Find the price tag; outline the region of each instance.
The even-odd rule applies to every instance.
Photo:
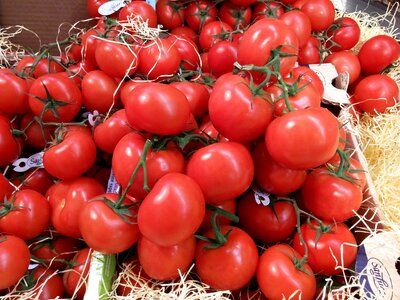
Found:
[[[12,164],[14,167],[13,171],[20,172],[24,172],[32,168],[42,168],[43,166],[43,156],[44,152],[39,152],[27,158],[20,158],[14,161]]]
[[[251,188],[254,193],[254,198],[257,204],[265,206],[267,206],[270,204],[270,200],[269,196],[270,194],[263,191],[253,185]]]
[[[106,16],[111,15],[121,9],[121,8],[125,6],[125,0],[112,0],[102,4],[98,9],[99,14],[103,16]]]
[[[107,186],[107,193],[118,193],[120,188],[119,184],[117,182],[115,177],[113,173],[113,171],[111,171],[108,181]]]

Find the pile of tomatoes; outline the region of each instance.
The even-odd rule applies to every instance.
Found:
[[[330,0],[283,0],[279,2],[247,0],[213,1],[158,1],[155,8],[143,1],[129,1],[108,17],[100,17],[97,10],[106,0],[88,0],[88,13],[99,20],[94,27],[60,42],[66,49],[60,57],[51,56],[49,45],[17,62],[13,68],[0,68],[0,165],[3,171],[0,177],[0,294],[29,292],[42,299],[61,297],[83,298],[92,250],[138,260],[145,278],[166,281],[176,279],[194,263],[193,275],[213,289],[229,290],[239,296],[242,289],[261,290],[260,298],[283,299],[293,294],[296,299],[312,299],[318,295],[317,286],[328,276],[338,279],[345,269],[353,267],[357,252],[356,239],[347,225],[361,205],[366,176],[359,162],[348,155],[345,130],[335,115],[322,105],[323,85],[318,76],[304,65],[324,62],[334,64],[339,72],[349,72],[351,100],[356,112],[378,113],[398,103],[399,91],[396,82],[383,73],[400,57],[400,45],[391,37],[382,35],[370,38],[356,54],[352,49],[359,41],[360,29],[356,21],[347,17],[335,19],[335,8]],[[13,161],[40,152],[40,163],[24,172],[14,172]],[[115,179],[120,189],[106,188]],[[84,113],[89,112],[90,123]]]

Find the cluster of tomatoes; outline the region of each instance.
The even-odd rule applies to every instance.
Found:
[[[372,113],[383,111],[397,102],[399,91],[393,79],[381,73],[400,57],[400,45],[390,36],[377,36],[367,41],[356,55],[350,50],[359,42],[360,27],[349,17],[335,19],[335,9],[330,0],[284,0],[280,2],[245,0],[215,1],[181,1],[159,0],[154,8],[145,1],[131,1],[110,16],[101,18],[95,27],[58,43],[68,45],[61,58],[52,57],[45,46],[39,54],[24,57],[12,68],[0,68],[0,164],[3,171],[0,177],[0,289],[1,293],[33,291],[33,295],[46,299],[65,296],[83,298],[92,249],[106,254],[133,253],[147,279],[174,280],[194,263],[196,276],[211,288],[224,290],[259,289],[267,299],[297,298],[312,299],[317,296],[317,283],[320,278],[339,275],[353,264],[357,253],[356,241],[346,222],[360,209],[365,185],[365,175],[359,162],[346,153],[346,132],[335,115],[320,105],[324,90],[321,80],[312,70],[295,64],[333,63],[340,72],[349,72],[351,99],[360,111]],[[14,160],[42,151],[42,165],[20,174],[12,170]],[[108,1],[88,0],[88,12],[98,18],[98,7]],[[117,180],[119,190],[107,188],[109,178]],[[81,116],[83,112],[90,112],[91,122]]]

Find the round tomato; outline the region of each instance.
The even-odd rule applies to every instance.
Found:
[[[342,17],[335,20],[332,25],[327,34],[328,34],[329,40],[327,41],[327,45],[330,51],[340,51],[349,50],[353,48],[358,42],[360,38],[361,32],[360,28],[357,22],[353,18],[349,17]]]
[[[214,212],[214,210],[210,209],[207,207],[202,223],[197,231],[201,234],[208,230],[212,228],[212,219]],[[229,199],[215,206],[216,207],[226,211],[234,215],[236,212],[236,199],[232,198],[234,199]],[[220,214],[217,214],[216,218],[216,222],[221,225],[227,225],[231,224],[232,220]]]
[[[195,43],[191,39],[178,37],[174,35],[170,35],[167,39],[169,39],[172,43],[179,53],[181,58],[181,63],[180,65],[183,70],[189,70],[193,71],[197,70],[200,64],[200,57],[198,49]]]
[[[170,31],[170,34],[179,37],[192,40],[195,44],[197,46],[199,46],[199,37],[197,33],[190,27],[186,26],[179,26],[181,27],[177,27]]]
[[[61,63],[55,60],[54,55],[51,60],[50,57],[40,59],[36,62],[37,57],[30,56],[26,56],[19,61],[16,66],[15,69],[21,76],[26,77],[31,76],[29,77],[38,78],[43,75],[51,73],[55,73],[62,72],[64,69],[61,64]]]
[[[311,34],[311,22],[308,16],[303,12],[299,10],[292,10],[287,12],[286,12],[279,17],[279,19],[283,21],[286,24],[293,29],[296,34],[297,37],[299,42],[299,48],[301,48],[306,44],[307,40]]]
[[[0,116],[0,166],[5,166],[10,164],[20,156],[22,152],[22,147],[23,143],[21,138],[14,136],[12,132],[12,125],[9,119],[1,115]]]
[[[40,300],[62,298],[64,295],[64,288],[63,281],[60,275],[51,270],[50,270],[40,266],[31,271],[32,277],[35,283],[32,289],[36,290],[32,295],[30,292],[30,296]]]
[[[28,85],[26,80],[17,76],[11,73],[0,72],[0,88],[2,91],[2,95],[0,99],[0,113],[15,115],[13,114],[23,114],[29,112],[28,97]]]
[[[44,125],[39,123],[39,121],[36,116],[32,113],[28,113],[22,117],[20,126],[21,130],[25,131],[25,138],[27,143],[34,148],[42,150],[52,138],[53,133],[54,135],[55,126],[50,126]]]
[[[302,266],[303,270],[298,268],[294,262],[300,260],[301,256],[291,247],[285,244],[278,244],[271,247],[264,251],[260,257],[256,273],[256,278],[261,290],[266,297],[271,300],[278,300],[292,298],[306,300],[313,300],[316,290],[316,280],[313,271],[307,263]]]
[[[138,1],[134,0],[125,5],[120,11],[117,19],[121,22],[127,22],[128,18],[135,19],[135,17],[139,17],[142,22],[147,22],[148,27],[155,28],[157,27],[157,15],[155,9],[150,4],[145,1]]]
[[[189,159],[186,169],[186,174],[195,180],[200,186],[204,194],[206,202],[213,205],[217,205],[229,199],[237,197],[247,190],[253,180],[254,170],[252,157],[246,147],[241,144],[234,142],[220,142],[203,147],[196,151]]]
[[[93,18],[101,17],[101,16],[98,11],[99,7],[106,2],[108,1],[106,0],[88,0],[87,3],[87,11],[90,17]]]
[[[326,57],[324,60],[325,63],[332,63],[335,67],[338,73],[342,73],[347,72],[349,75],[349,84],[355,82],[358,78],[361,72],[360,62],[357,56],[353,52],[349,51],[336,51]]]
[[[303,46],[303,47],[299,49],[298,58],[298,63],[302,65],[313,64],[319,64],[321,60],[320,49],[321,48],[320,41],[315,37],[311,35],[312,36],[309,36],[306,42]]]
[[[247,27],[250,23],[252,18],[252,11],[250,6],[240,6],[235,4],[231,1],[225,1],[219,9],[218,15],[220,20],[228,24],[234,29],[243,29]]]
[[[226,73],[231,73],[234,69],[234,64],[237,60],[237,51],[238,46],[237,42],[225,40],[213,44],[208,53],[208,65],[211,73],[217,77],[218,77]]]
[[[317,91],[321,98],[323,97],[324,91],[324,87],[322,82],[319,76],[311,69],[305,66],[299,66],[292,69],[291,74],[293,78],[300,78],[305,80],[311,84]]]
[[[197,32],[200,32],[207,23],[217,20],[217,9],[215,5],[211,1],[207,0],[201,0],[199,1],[192,2],[187,5],[185,12],[185,21],[187,25]]]
[[[162,25],[166,29],[171,30],[175,28],[183,25],[184,21],[185,12],[185,8],[180,1],[174,0],[159,0],[156,4],[156,10],[158,23]]]
[[[270,1],[267,2],[260,2],[255,5],[253,9],[252,16],[252,21],[254,22],[261,19],[266,18],[278,18],[283,14],[286,12],[280,2]]]
[[[125,107],[125,105],[128,100],[130,92],[138,86],[147,82],[143,81],[127,80],[129,81],[124,81],[121,86],[120,93],[120,97],[122,105]]]
[[[169,173],[160,178],[140,205],[138,213],[138,223],[141,234],[154,243],[163,246],[171,246],[179,243],[187,239],[197,231],[204,217],[205,211],[205,203],[204,196],[200,187],[193,179],[186,175],[179,173]]]
[[[352,179],[355,184],[363,191],[366,186],[366,172],[361,164],[358,160],[353,157],[349,157],[348,160],[348,171],[343,175],[347,176]],[[335,168],[332,170],[337,171],[338,168],[340,164],[340,158],[337,154],[328,162],[329,166]]]
[[[0,290],[2,290],[11,287],[17,283],[25,273],[28,269],[29,264],[30,260],[30,253],[27,245],[24,240],[15,236],[11,235],[0,235]]]
[[[248,284],[253,277],[257,268],[258,256],[257,246],[251,237],[244,231],[237,227],[226,225],[221,226],[221,234],[227,235],[225,243],[216,248],[211,248],[208,242],[201,240],[197,243],[195,255],[195,262],[196,270],[202,282],[208,285],[212,288],[223,290],[236,290],[241,288]],[[215,235],[213,230],[209,230],[203,236],[210,239],[215,239]]]
[[[102,41],[99,37],[100,37],[105,33],[105,29],[96,28],[92,28],[87,31],[80,36],[81,40],[82,50],[81,52],[83,61],[86,61],[86,64],[95,67],[97,66],[95,55],[97,45]]]
[[[308,0],[302,5],[301,10],[303,12],[309,17],[311,23],[311,27],[313,31],[320,31],[328,29],[334,21],[335,17],[335,8],[331,0]]]
[[[216,43],[220,41],[224,40],[223,33],[225,33],[229,32],[233,30],[231,26],[226,23],[222,21],[211,21],[202,28],[201,32],[200,30],[199,41],[200,47],[204,52],[208,50]]]
[[[14,190],[14,189],[10,182],[6,177],[4,174],[0,173],[0,199],[4,199],[9,197]]]

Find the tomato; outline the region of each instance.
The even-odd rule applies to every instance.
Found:
[[[283,13],[284,15],[285,11],[281,4],[278,2],[273,1],[269,1],[267,2],[260,2],[255,6],[254,6],[252,14],[252,21],[254,22],[263,18],[279,18]]]
[[[95,179],[83,177],[79,177],[71,180],[63,180],[54,185],[47,191],[46,196],[49,201],[52,211],[51,220],[54,227],[59,233],[68,237],[76,238],[80,238],[81,234],[79,228],[79,219],[78,217],[85,203],[91,199],[105,193],[105,188],[97,181]]]
[[[294,31],[281,20],[267,18],[258,21],[253,24],[244,32],[242,37],[239,41],[238,54],[238,61],[241,65],[248,64],[253,64],[257,66],[264,66],[270,58],[272,50],[280,47],[280,52],[292,55],[290,56],[280,58],[280,68],[279,70],[282,76],[286,76],[293,67],[297,59],[298,49],[298,39]],[[248,50],[252,48],[252,52]]]
[[[342,73],[347,72],[349,75],[349,84],[355,82],[358,78],[361,72],[360,62],[357,56],[353,52],[349,51],[336,51],[326,57],[324,60],[325,63],[331,63],[335,66],[338,73]]]
[[[353,157],[349,157],[348,159],[349,167],[349,171],[344,173],[344,175],[349,177],[353,179],[355,184],[363,191],[366,186],[366,172],[361,164],[358,160]],[[340,164],[340,158],[337,154],[327,163],[332,167],[333,167],[335,171],[337,170]]]
[[[48,74],[40,77],[34,81],[29,91],[29,105],[33,113],[44,121],[47,122],[68,122],[74,119],[78,114],[82,104],[82,96],[81,92],[74,81],[62,75],[56,74]]]
[[[197,32],[200,32],[206,24],[217,19],[217,9],[215,5],[211,1],[207,0],[202,0],[198,1],[192,2],[187,5],[185,12],[185,21],[187,25]]]
[[[335,223],[331,224],[327,223],[323,224],[324,228],[321,228],[315,220],[311,220],[310,223],[304,223],[300,228],[301,233],[308,250],[308,255],[307,262],[315,273],[328,276],[341,274],[343,270],[351,267],[357,256],[357,243],[353,234],[347,226],[343,223]],[[298,232],[293,238],[293,247],[300,255],[304,255],[305,251],[304,246],[300,240]]]
[[[209,137],[215,139],[215,140],[220,142],[224,142],[228,141],[228,139],[219,133],[215,128],[210,119],[208,115],[204,116],[206,117],[203,117],[202,121],[199,127],[200,134],[206,137]]]
[[[151,279],[144,271],[142,267],[138,261],[137,255],[132,255],[125,259],[124,259],[121,265],[121,268],[127,276],[121,276],[118,278],[117,295],[127,297],[135,297],[138,288],[142,288],[146,289],[151,288],[153,284],[152,285]]]
[[[213,211],[207,208],[201,225],[200,226],[198,230],[199,233],[203,233],[208,230],[212,228],[212,217],[214,213]],[[234,215],[236,212],[236,199],[232,198],[234,199],[229,199],[215,206],[229,212]],[[216,218],[216,222],[221,225],[227,225],[231,224],[232,220],[226,217],[219,214],[218,214]]]
[[[370,114],[375,115],[378,113],[384,113],[386,109],[393,106],[398,102],[399,98],[399,89],[395,81],[390,77],[386,75],[382,74],[377,74],[368,76],[361,80],[356,86],[353,100],[361,110]]]
[[[311,22],[311,27],[313,31],[320,31],[328,29],[330,25],[334,22],[335,16],[335,8],[333,4],[330,0],[307,0],[301,8],[301,11],[306,14],[309,18]]]
[[[118,18],[119,22],[126,22],[129,18],[133,20],[138,16],[142,22],[147,22],[148,27],[155,28],[157,27],[157,15],[155,9],[148,3],[144,1],[135,1],[135,0],[130,2],[121,9],[119,13]]]
[[[244,231],[240,228],[224,224],[221,228],[221,233],[225,235],[230,231],[226,239],[226,243],[217,248],[209,248],[207,242],[201,240],[197,243],[195,255],[195,262],[196,270],[202,282],[208,285],[212,288],[223,290],[236,290],[241,288],[248,284],[254,275],[257,267],[258,257],[258,251],[255,243],[251,237]],[[215,239],[215,235],[213,230],[209,230],[203,235],[208,238]]]
[[[273,117],[273,108],[266,100],[259,96],[254,94],[250,89],[248,81],[239,75],[227,74],[216,81],[214,89],[210,96],[208,107],[210,117],[213,124],[217,131],[230,140],[240,142],[246,142],[254,140],[262,135]]]
[[[271,300],[281,300],[282,298],[289,299],[287,298],[309,300],[313,299],[316,291],[316,280],[313,271],[306,262],[303,266],[304,270],[300,270],[295,266],[294,261],[298,261],[301,257],[293,248],[286,244],[279,244],[270,247],[263,252],[260,257],[256,273],[256,279],[261,290],[266,297]]]
[[[95,53],[96,62],[99,68],[111,77],[115,77],[120,78],[134,74],[138,67],[139,63],[138,59],[137,50],[135,47],[128,47],[117,40],[103,40],[98,43],[96,48]]]
[[[182,26],[174,28],[170,32],[170,34],[179,37],[192,40],[196,45],[197,46],[199,46],[199,37],[197,33],[190,27],[186,26]]]
[[[305,66],[299,66],[292,69],[291,74],[293,78],[301,78],[307,81],[308,82],[316,89],[322,99],[324,92],[324,87],[322,82],[319,76],[311,69]]]
[[[196,238],[193,236],[174,245],[168,246],[162,246],[152,242],[143,236],[140,236],[137,247],[139,261],[145,273],[151,278],[157,280],[173,280],[179,278],[180,274],[186,273],[192,264],[194,259],[196,244]]]
[[[27,143],[34,148],[42,150],[52,138],[55,128],[54,126],[49,126],[45,125],[41,126],[36,116],[32,113],[28,113],[22,117],[20,126],[21,130],[25,130],[25,138]]]
[[[0,290],[2,290],[11,287],[17,283],[25,273],[28,269],[29,264],[30,260],[30,255],[28,247],[24,240],[18,237],[11,235],[0,235]]]
[[[282,196],[292,193],[299,189],[303,184],[306,178],[306,172],[303,170],[294,170],[286,168],[274,161],[267,151],[265,143],[261,140],[253,150],[252,155],[254,163],[255,180],[260,187],[266,192]]]
[[[136,167],[143,152],[144,146],[146,141],[142,136],[133,132],[124,136],[115,147],[112,160],[112,167],[116,179],[123,189],[126,188],[134,170]],[[147,177],[148,185],[150,190],[158,180],[165,174],[174,172],[183,173],[185,166],[185,161],[182,153],[175,144],[170,143],[166,148],[161,150],[151,149],[148,152],[146,157]],[[142,200],[147,194],[143,187],[144,182],[143,175],[143,168],[140,168],[134,179],[133,184],[129,190],[129,194],[136,198]]]
[[[240,6],[235,4],[231,1],[227,1],[222,3],[222,5],[219,9],[218,15],[220,20],[228,24],[234,29],[243,29],[247,27],[250,23],[252,18],[252,11],[250,6]]]
[[[22,147],[23,143],[21,139],[13,135],[12,130],[12,124],[10,124],[10,120],[4,116],[0,115],[0,166],[5,166],[11,163],[15,160],[21,155],[22,151]]]
[[[358,42],[360,38],[361,32],[360,28],[357,22],[353,18],[349,17],[342,17],[335,20],[330,28],[327,33],[329,38],[327,41],[327,46],[330,51],[340,51],[349,50],[353,48]]]
[[[6,73],[2,72],[0,75],[0,88],[2,91],[2,95],[0,99],[0,112],[2,113],[14,115],[15,114],[23,114],[29,112],[28,97],[28,85],[25,79],[19,77],[11,73]]]
[[[156,10],[158,23],[162,25],[166,29],[171,30],[177,27],[182,26],[184,22],[185,10],[184,6],[180,2],[176,0],[159,0],[156,4]]]
[[[31,287],[36,290],[31,296],[36,298],[33,299],[42,299],[44,300],[49,299],[62,298],[64,295],[64,288],[63,281],[60,275],[51,270],[49,270],[40,266],[31,271],[32,277],[35,283],[34,287]]]
[[[53,270],[63,270],[67,267],[67,263],[71,260],[79,249],[83,246],[80,240],[62,236],[51,239],[47,239],[37,244],[33,244],[30,246],[31,254],[36,258],[41,260],[42,264],[49,268]]]
[[[139,85],[146,83],[147,82],[140,81],[130,80],[128,81],[124,81],[121,86],[120,93],[120,99],[123,106],[125,107],[125,104],[128,100],[130,92],[134,89]]]
[[[185,96],[181,91],[174,87],[166,84],[150,82],[137,87],[129,94],[128,99],[125,105],[126,113],[129,124],[135,128],[146,131],[150,133],[164,135],[172,135],[181,133],[184,129],[187,121],[190,115],[190,106]]]
[[[238,46],[237,42],[233,42],[226,40],[220,41],[212,45],[208,53],[208,61],[210,72],[214,75],[218,77],[226,73],[231,73],[234,69],[234,64],[237,60],[237,51]]]
[[[43,157],[43,163],[44,167],[49,174],[60,179],[73,179],[87,172],[93,165],[96,159],[96,145],[93,140],[92,137],[82,132],[67,132],[64,136],[62,141],[45,150]]]
[[[128,249],[135,244],[139,237],[139,231],[135,216],[137,208],[131,207],[129,210],[130,216],[126,215],[122,216],[117,214],[115,210],[107,204],[105,199],[115,203],[118,199],[118,194],[113,194],[109,193],[107,194],[99,195],[85,203],[79,214],[79,229],[86,244],[91,248],[96,251],[107,254],[114,254],[122,252]],[[133,199],[125,198],[122,205],[135,205]]]
[[[305,80],[301,78],[285,78],[284,81],[286,85],[286,90],[288,94],[288,101],[290,105],[293,110],[303,109],[313,107],[321,107],[321,97],[317,90],[310,83]],[[280,84],[275,84],[270,86],[265,89],[270,99],[274,104],[274,116],[281,116],[288,112],[286,102],[283,94],[283,90]]]
[[[0,173],[0,199],[5,199],[5,197],[8,198],[14,190],[14,189],[10,182],[6,177],[4,174]]]
[[[319,64],[321,60],[320,49],[321,47],[320,42],[317,38],[313,36],[309,36],[305,44],[302,48],[299,49],[298,58],[298,63],[302,65],[313,64]]]
[[[81,52],[83,61],[86,61],[86,63],[92,66],[97,66],[95,55],[97,45],[102,41],[100,40],[102,39],[98,38],[103,36],[105,32],[105,29],[96,28],[92,28],[87,31],[81,35],[80,36],[81,40],[82,50]]]
[[[279,17],[279,19],[283,21],[286,24],[293,29],[296,34],[298,38],[299,43],[299,47],[302,48],[306,43],[308,38],[311,34],[311,22],[309,18],[306,14],[301,11],[297,10],[293,10],[286,12]]]
[[[217,205],[229,199],[237,197],[247,190],[253,179],[254,172],[253,161],[249,152],[244,145],[234,142],[221,142],[206,146],[196,151],[188,160],[186,170],[186,174],[195,180],[200,186],[204,194],[206,202],[213,205]]]
[[[185,70],[190,70],[195,71],[199,67],[200,63],[199,51],[195,43],[191,39],[185,38],[181,38],[174,35],[170,35],[167,39],[169,39],[178,51],[180,55],[181,59],[181,68]]]
[[[73,296],[79,299],[83,299],[86,290],[86,286],[88,282],[88,276],[89,272],[92,253],[93,251],[89,248],[84,248],[77,253],[71,261],[73,265],[71,269],[66,270],[63,274],[63,280],[65,292],[70,296]]]
[[[25,240],[30,240],[40,235],[48,227],[50,218],[50,207],[43,195],[33,190],[26,189],[26,190],[17,191],[8,201],[8,203],[12,203],[11,210],[5,214],[1,214],[0,221],[0,232],[5,232],[19,237]],[[23,227],[19,226],[24,223]],[[7,209],[7,205],[3,207]]]
[[[98,11],[99,7],[106,2],[108,1],[106,0],[88,0],[87,3],[87,11],[90,17],[92,18],[101,17],[101,16]]]
[[[378,35],[371,38],[364,43],[359,50],[358,57],[360,61],[361,67],[362,72],[367,75],[380,73],[394,62],[400,57],[400,46],[396,39],[392,37],[385,35]]]
[[[165,175],[158,180],[150,192],[140,205],[138,213],[138,223],[141,234],[154,243],[163,246],[171,246],[179,243],[187,239],[195,233],[199,227],[204,217],[205,211],[205,200],[201,188],[193,179],[186,175],[179,173],[171,173]]]
[[[139,52],[139,62],[140,60],[139,70],[143,75],[147,76],[149,80],[158,79],[164,79],[175,75],[179,68],[181,60],[182,59],[180,53],[169,39],[155,39],[142,46]]]
[[[204,25],[204,26],[200,32],[199,39],[200,48],[204,51],[206,51],[210,49],[213,45],[220,41],[224,40],[223,33],[229,32],[233,30],[231,26],[226,23],[222,21],[212,21]]]
[[[339,141],[339,131],[338,120],[331,112],[324,108],[309,108],[294,111],[273,120],[267,128],[265,139],[268,152],[275,161],[285,167],[297,170],[305,170],[316,167],[327,162],[335,154]]]
[[[317,169],[308,174],[305,182],[301,190],[302,203],[307,210],[311,212],[317,217],[330,222],[341,222],[346,220],[353,216],[355,211],[356,211],[360,208],[363,197],[361,189],[355,184],[347,180],[327,173],[323,167],[322,169]]]
[[[257,204],[255,196],[257,195],[252,191],[247,191],[240,199],[238,203],[238,214],[240,222],[240,227],[248,233],[251,237],[264,243],[272,243],[281,242],[288,238],[294,232],[296,225],[296,213],[293,205],[289,202],[283,201],[273,202],[266,206],[262,204]]]
[[[204,85],[198,83],[187,81],[182,82],[172,82],[170,85],[176,88],[185,94],[187,100],[189,104],[191,112],[196,119],[200,119],[207,112],[208,108],[208,103],[210,95],[207,89]]]
[[[15,69],[21,76],[26,77],[30,76],[34,78],[38,78],[43,75],[51,73],[56,73],[61,72],[64,70],[60,63],[55,60],[54,57],[43,58],[39,59],[35,66],[33,66],[36,60],[36,58],[32,56],[26,56],[19,61],[16,66]]]
[[[115,112],[107,119],[95,127],[93,137],[97,147],[103,151],[112,154],[117,144],[121,138],[132,131],[132,129],[129,124],[127,118],[126,113],[124,108]]]

